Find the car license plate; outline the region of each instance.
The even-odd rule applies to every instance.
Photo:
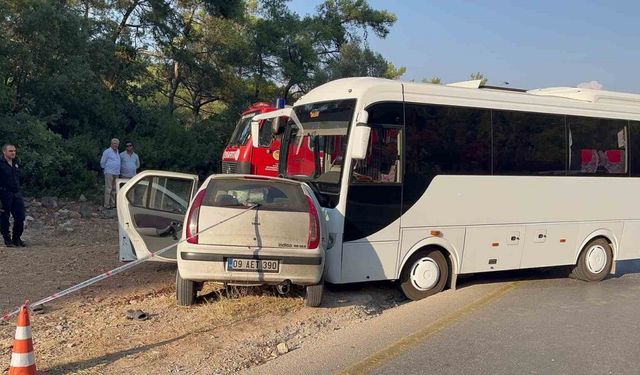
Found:
[[[232,258],[227,258],[227,271],[266,272],[270,272],[277,273],[279,270],[279,260],[260,260],[254,259]]]

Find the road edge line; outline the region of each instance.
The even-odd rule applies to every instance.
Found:
[[[338,373],[342,375],[356,375],[367,374],[371,371],[381,366],[401,354],[406,350],[428,337],[441,331],[457,321],[482,308],[492,302],[500,298],[518,286],[519,282],[512,282],[470,304],[465,306],[418,331],[406,337],[401,339],[381,350],[365,358],[343,371]]]

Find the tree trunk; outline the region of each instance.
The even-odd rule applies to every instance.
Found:
[[[259,90],[259,80],[256,76],[255,82],[254,99],[253,101],[256,102],[258,99],[260,91]]]
[[[113,37],[113,42],[115,43],[118,39],[125,28],[129,18],[135,9],[139,4],[141,0],[134,0],[126,10],[121,21],[116,30]]]
[[[88,1],[86,1],[85,3],[85,7],[84,18],[86,22],[89,18],[89,16],[90,6]]]
[[[169,113],[173,114],[175,107],[175,99],[177,91],[181,82],[180,71],[180,62],[174,59],[172,76],[170,81],[171,83],[171,87],[170,92],[168,96],[169,101],[168,106]],[[182,34],[186,40],[191,32],[191,28],[193,20],[197,7],[193,6],[190,16],[183,29]],[[179,46],[175,48],[182,48],[185,46]],[[176,53],[174,51],[173,56],[175,57]]]
[[[199,115],[202,104],[202,101],[200,97],[196,95],[192,100],[192,112],[194,120],[195,121],[197,120]]]
[[[178,61],[174,61],[172,74],[171,81],[171,88],[168,97],[168,109],[170,114],[173,114],[175,107],[175,98],[180,82],[180,66]]]
[[[293,86],[294,84],[293,80],[289,80],[283,91],[283,97],[285,101],[285,104],[288,100],[289,92]]]
[[[258,59],[258,64],[257,75],[255,80],[255,84],[254,101],[258,101],[258,100],[260,93],[260,85],[264,77],[264,65],[262,57],[262,54],[258,54],[259,58]]]

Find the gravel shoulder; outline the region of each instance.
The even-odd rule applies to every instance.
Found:
[[[175,264],[147,262],[133,269],[46,305],[43,314],[32,315],[34,347],[38,369],[53,374],[79,373],[84,374],[146,374],[150,373],[229,374],[267,362],[321,337],[371,318],[390,308],[405,303],[405,299],[392,283],[374,283],[327,287],[321,309],[304,307],[301,288],[286,296],[279,296],[272,287],[233,289],[230,295],[217,284],[207,284],[195,306],[184,308],[175,305]],[[23,238],[31,245],[27,249],[0,248],[0,313],[10,311],[27,299],[34,301],[118,266],[117,218],[86,202],[58,202],[55,206],[45,200],[29,202],[28,213],[32,218]],[[0,369],[8,367],[15,328],[12,323],[0,325]],[[126,312],[139,309],[149,314],[150,319],[143,321],[127,319]]]

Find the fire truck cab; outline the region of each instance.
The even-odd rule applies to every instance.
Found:
[[[222,173],[229,174],[250,174],[272,176],[277,176],[281,140],[277,127],[273,127],[273,122],[280,119],[271,119],[259,121],[259,137],[256,147],[251,138],[251,127],[252,119],[257,115],[275,111],[278,107],[270,103],[260,102],[254,104],[244,111],[222,155]]]

